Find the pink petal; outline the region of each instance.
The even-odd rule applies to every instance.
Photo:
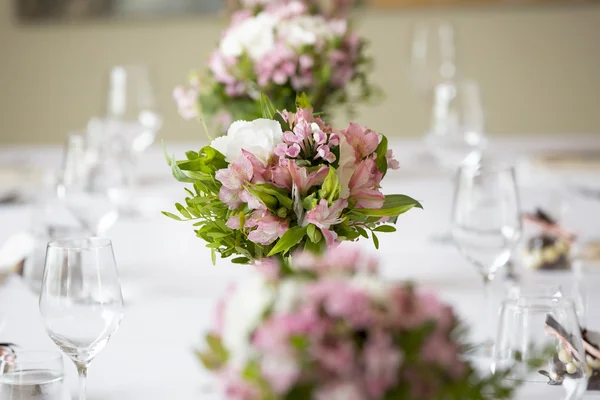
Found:
[[[240,193],[239,190],[234,189],[230,189],[224,186],[222,186],[219,192],[219,198],[224,204],[228,205],[229,209],[235,209],[239,207],[242,203],[239,196]]]
[[[327,246],[331,246],[335,244],[337,237],[337,233],[331,230],[323,228],[320,229],[326,241]]]
[[[295,158],[299,155],[300,151],[300,146],[296,143],[295,143],[287,149],[286,154],[288,157]]]
[[[359,192],[351,195],[351,198],[357,200],[357,207],[379,209],[383,206],[385,200],[385,196],[377,189],[364,189]]]

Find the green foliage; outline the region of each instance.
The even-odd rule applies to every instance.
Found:
[[[291,228],[278,240],[276,245],[273,248],[268,254],[268,256],[272,256],[281,253],[285,253],[297,245],[302,239],[306,233],[308,228],[306,227],[295,226]]]

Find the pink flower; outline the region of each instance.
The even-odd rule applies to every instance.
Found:
[[[341,341],[319,346],[315,349],[313,349],[315,359],[319,363],[321,367],[334,374],[338,377],[350,377],[356,365],[355,352],[352,342],[346,341]]]
[[[224,392],[226,398],[234,400],[258,400],[261,398],[259,390],[243,379],[241,372],[229,368],[220,372],[220,378],[224,385]]]
[[[327,139],[327,134],[321,130],[320,129],[313,134],[313,139],[317,145],[322,145],[326,143]]]
[[[337,382],[328,382],[325,386],[318,389],[315,394],[315,400],[365,400],[365,397],[357,384],[356,380],[350,379],[349,380]]]
[[[330,163],[332,163],[336,160],[336,156],[331,152],[329,146],[325,145],[323,145],[318,148],[317,152],[317,156],[315,156],[315,158],[320,157],[326,161]]]
[[[296,143],[294,143],[286,150],[285,155],[286,155],[291,158],[297,158],[300,153],[300,146]]]
[[[349,144],[354,148],[356,159],[361,159],[369,156],[377,149],[379,142],[379,138],[377,133],[356,123],[350,123],[349,127],[341,132],[346,138]]]
[[[259,183],[265,183],[267,176],[267,170],[265,166],[262,161],[258,159],[255,155],[248,151],[242,149],[242,153],[245,158],[252,164],[252,183],[258,184]]]
[[[240,217],[239,215],[235,215],[231,217],[226,221],[226,226],[230,228],[230,229],[237,230],[241,228],[241,222]]]
[[[367,326],[371,321],[370,299],[365,291],[353,287],[343,280],[337,279],[322,279],[317,281],[307,289],[309,300],[313,305],[321,305],[325,311],[330,317],[344,319],[354,327],[358,328]]]
[[[343,220],[340,215],[344,208],[348,206],[347,200],[343,199],[338,199],[329,207],[326,199],[321,199],[317,206],[307,213],[306,218],[307,222],[319,227],[325,238],[328,246],[332,245],[337,237],[337,234],[329,229],[331,225],[336,225],[342,222]]]
[[[216,81],[223,84],[228,85],[234,85],[237,81],[233,75],[232,76],[228,69],[236,63],[235,59],[232,59],[225,56],[218,50],[212,53],[209,60],[209,67],[213,74]]]
[[[268,181],[273,183],[277,187],[285,189],[292,190],[292,179],[288,165],[289,160],[284,159],[285,165],[278,164],[271,168],[269,172],[269,177]]]
[[[385,197],[378,189],[379,183],[382,179],[382,175],[372,158],[367,158],[358,164],[358,166],[350,179],[349,184],[350,198],[356,200],[356,207],[371,208],[378,209],[382,207],[384,203]]]
[[[316,171],[308,173],[306,168],[297,166],[293,160],[288,160],[288,167],[292,181],[299,189],[301,194],[305,195],[310,188],[322,184],[327,176],[329,171],[329,167],[323,165]]]
[[[264,258],[254,262],[254,266],[267,280],[272,281],[276,281],[279,277],[281,270],[280,264],[276,259],[272,258]]]
[[[258,210],[253,212],[251,218],[249,218],[245,225],[246,228],[257,227],[248,234],[248,239],[255,243],[265,245],[269,245],[282,236],[289,228],[286,221],[277,217],[269,211],[265,210]]]
[[[398,161],[394,158],[393,151],[392,149],[388,149],[386,153],[386,157],[389,169],[396,170],[400,168],[400,165]]]
[[[278,356],[266,355],[262,358],[260,366],[263,376],[269,384],[270,387],[276,395],[281,396],[287,393],[292,386],[296,383],[301,373],[301,369],[298,361],[292,356]]]
[[[241,156],[238,160],[232,163],[225,169],[218,170],[215,175],[215,178],[223,184],[220,190],[219,197],[230,209],[235,209],[242,204],[241,194],[245,192],[244,185],[250,182],[253,176],[253,167],[251,162],[245,156]]]
[[[319,319],[317,314],[308,309],[298,312],[274,316],[267,320],[255,330],[252,340],[253,345],[260,351],[266,354],[277,355],[285,355],[290,354],[293,350],[291,343],[291,338],[295,336],[310,335],[308,336],[318,337],[322,334],[323,326]]]
[[[391,388],[397,384],[398,371],[403,360],[403,355],[395,346],[390,335],[380,331],[376,331],[371,333],[367,342],[363,350],[363,354],[365,366],[365,380],[366,390],[372,398],[381,398]]]
[[[189,120],[197,118],[199,114],[198,109],[197,103],[198,93],[197,89],[193,88],[186,88],[182,86],[178,86],[174,89],[173,96],[177,104],[178,109],[179,113],[184,119]]]
[[[433,363],[438,365],[449,371],[456,367],[463,364],[462,363],[459,358],[458,350],[456,344],[449,340],[448,338],[438,334],[432,334],[426,341],[421,350],[421,356],[423,361]]]

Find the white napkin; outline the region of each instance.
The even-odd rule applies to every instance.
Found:
[[[0,273],[7,273],[12,272],[13,268],[26,258],[33,251],[34,245],[34,238],[30,233],[24,232],[17,233],[9,237],[0,248]]]

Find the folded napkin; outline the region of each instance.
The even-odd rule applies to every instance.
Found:
[[[24,232],[17,233],[9,237],[0,248],[0,281],[7,277],[9,274],[16,273],[20,273],[23,262],[33,251],[35,242],[33,237],[30,233]]]

